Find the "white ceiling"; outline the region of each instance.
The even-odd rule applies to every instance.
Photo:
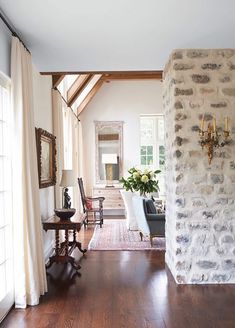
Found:
[[[0,0],[0,7],[19,33],[32,53],[34,62],[40,71],[105,71],[128,70],[158,70],[163,68],[172,49],[179,48],[235,48],[235,0],[229,0],[98,0]]]

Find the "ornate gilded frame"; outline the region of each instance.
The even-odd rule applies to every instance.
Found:
[[[98,157],[99,159],[98,148],[98,138],[99,130],[100,132],[103,128],[110,127],[111,127],[118,130],[119,136],[119,151],[118,155],[119,159],[119,168],[120,178],[123,174],[123,126],[124,122],[122,121],[94,121],[95,127],[95,176],[96,180],[95,183],[99,185],[103,184],[107,181],[105,180],[100,180],[99,170]],[[113,180],[114,184],[119,184],[119,180]]]
[[[56,137],[47,131],[40,128],[35,128],[36,137],[37,155],[38,170],[39,186],[40,189],[55,185],[56,183],[56,173],[57,169],[56,164]]]

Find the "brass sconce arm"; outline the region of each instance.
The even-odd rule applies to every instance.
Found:
[[[218,132],[218,130],[216,124],[215,117],[213,120],[213,127],[209,122],[208,125],[207,130],[204,130],[204,118],[202,118],[201,122],[201,126],[199,130],[199,139],[200,137],[199,144],[201,145],[202,149],[207,148],[208,162],[210,165],[213,158],[214,150],[214,148],[219,147],[224,147],[224,146],[229,144],[229,140],[228,139],[230,135],[230,131],[228,129],[228,118],[225,118],[225,128],[223,132],[223,140],[221,141],[220,142],[221,136]]]

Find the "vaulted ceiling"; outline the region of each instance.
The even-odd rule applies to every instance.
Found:
[[[80,71],[84,72],[93,71],[162,70],[170,52],[175,48],[230,48],[235,47],[234,33],[235,29],[235,1],[229,0],[145,0],[101,0],[97,1],[83,0],[0,0],[0,7],[19,33],[32,53],[35,64],[40,71],[60,72],[67,71]]]
[[[104,82],[109,82],[115,80],[131,80],[156,79],[160,80],[162,77],[162,71],[156,71],[154,72],[133,72],[117,73],[119,72],[112,73],[94,74],[90,73],[78,74],[56,74],[52,75],[52,80],[53,88],[58,90],[69,107],[79,116],[81,113],[93,98],[101,87]]]

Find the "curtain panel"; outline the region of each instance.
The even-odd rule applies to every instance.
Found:
[[[47,285],[43,249],[42,229],[39,200],[39,191],[36,150],[35,131],[33,109],[33,92],[32,69],[32,62],[31,57],[17,37],[12,37],[11,65],[12,91],[12,98],[14,129],[13,152],[13,222],[14,244],[15,304],[16,308],[24,308],[28,305],[38,305],[40,296],[47,292]]]
[[[61,181],[62,169],[64,169],[64,137],[63,116],[63,102],[59,92],[58,91],[53,89],[52,92],[52,97],[53,119],[53,130],[54,134],[56,137],[56,148],[57,154],[56,152],[57,173],[56,171],[57,176],[55,190],[55,204],[56,208],[61,208],[62,206],[62,188],[59,186]]]

